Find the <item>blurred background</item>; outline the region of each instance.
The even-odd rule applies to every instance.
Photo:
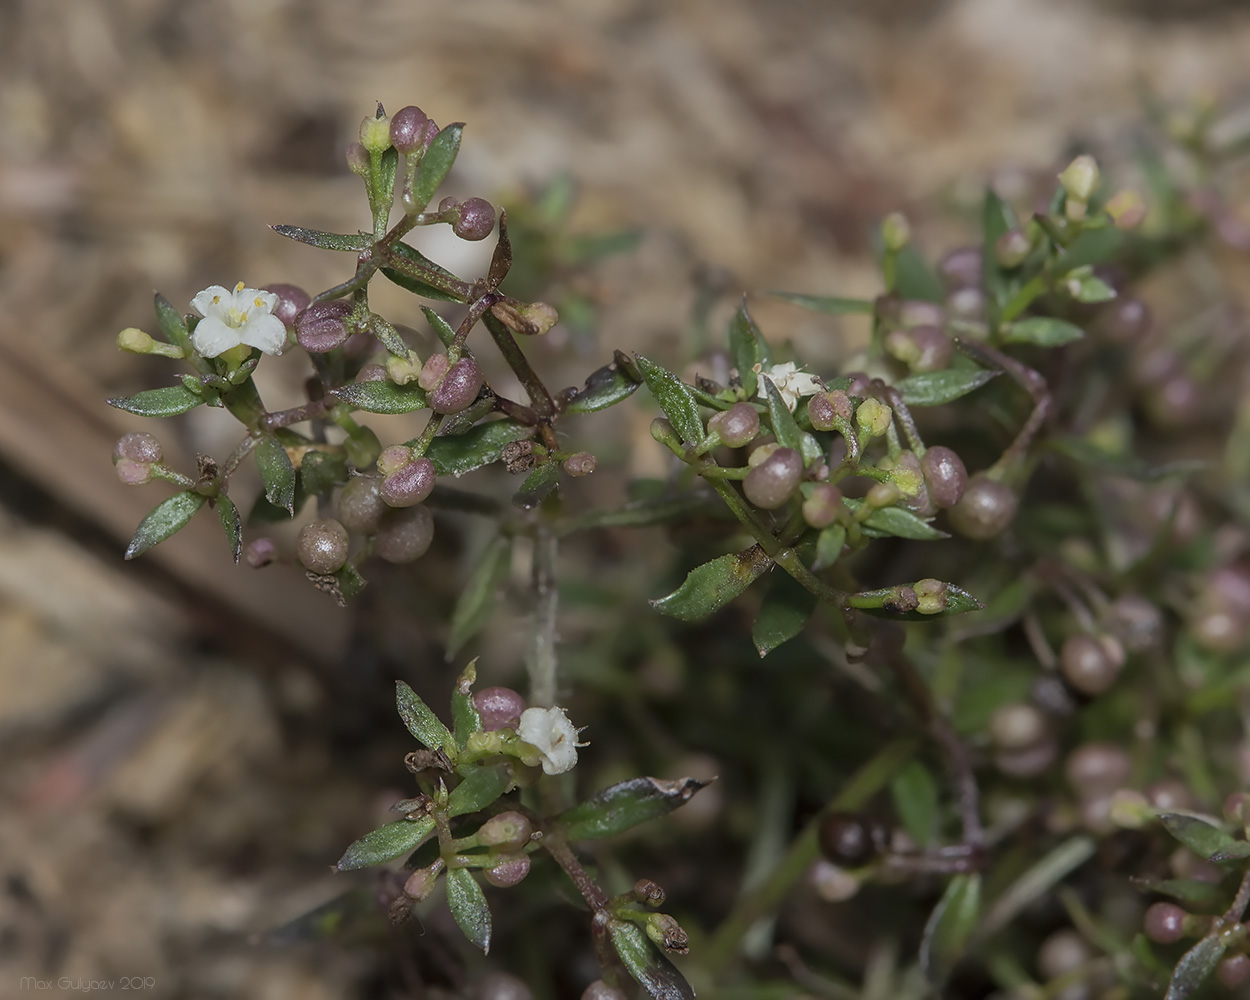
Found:
[[[1236,0],[596,0],[423,0],[0,0],[0,759],[0,995],[11,995],[21,977],[146,978],[154,996],[301,998],[416,995],[382,948],[302,950],[252,938],[328,899],[345,884],[327,869],[405,788],[390,687],[396,657],[443,697],[450,676],[417,624],[372,644],[358,641],[384,617],[375,604],[340,612],[289,569],[234,569],[212,524],[199,523],[135,563],[122,562],[125,541],[158,492],[124,488],[112,474],[110,446],[123,430],[154,429],[173,453],[228,452],[231,421],[218,411],[154,428],[103,405],[104,397],[167,382],[169,368],[115,350],[118,329],[151,325],[154,288],[181,308],[205,285],[289,281],[315,291],[345,278],[351,261],[279,239],[271,222],[349,231],[368,225],[365,201],[341,154],[363,115],[416,102],[439,123],[468,122],[450,194],[483,196],[512,210],[561,175],[577,189],[572,232],[640,231],[638,249],[597,265],[579,288],[600,314],[594,337],[552,340],[583,376],[619,347],[677,354],[699,287],[873,296],[878,291],[869,238],[884,213],[906,210],[924,248],[935,252],[959,241],[962,216],[992,178],[1006,197],[1060,168],[1075,151],[1094,151],[1111,172],[1128,160],[1149,94],[1181,109],[1215,99],[1228,114],[1250,113],[1250,9]],[[831,323],[761,298],[752,307],[766,334],[799,342],[830,338]],[[465,274],[480,273],[482,248],[435,242],[437,259]],[[296,391],[304,372],[273,365],[272,392]],[[398,294],[378,307],[395,322],[414,322]]]

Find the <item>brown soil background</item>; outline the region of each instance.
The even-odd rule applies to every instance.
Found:
[[[117,484],[108,461],[112,439],[135,424],[101,404],[105,395],[161,383],[168,370],[116,352],[113,337],[121,327],[150,325],[153,288],[181,306],[208,283],[291,281],[316,290],[344,277],[344,260],[281,240],[265,227],[280,221],[349,232],[365,224],[364,201],[340,154],[373,104],[420,103],[437,121],[469,123],[452,193],[496,199],[567,172],[581,189],[574,229],[642,228],[642,248],[597,270],[593,291],[604,313],[600,352],[662,342],[684,329],[696,272],[720,267],[736,288],[874,294],[867,234],[886,211],[908,209],[923,244],[938,250],[959,231],[952,219],[987,178],[1052,172],[1078,147],[1121,162],[1141,124],[1141,85],[1177,103],[1212,94],[1233,112],[1250,110],[1250,13],[1241,2],[1025,0],[552,0],[541,2],[414,0],[3,0],[0,24],[0,756],[0,996],[18,996],[20,980],[151,978],[155,997],[317,998],[418,995],[378,980],[371,950],[288,950],[247,940],[341,889],[327,867],[395,794],[350,766],[325,730],[349,653],[352,621],[282,568],[262,574],[230,568],[211,525],[201,524],[133,565],[120,560],[125,538],[158,494]],[[761,298],[755,308],[764,330],[805,341],[830,337],[830,325]],[[200,420],[159,428],[169,449],[223,448],[219,433]],[[390,677],[362,672],[358,697],[385,721]],[[382,753],[354,745],[352,761]]]

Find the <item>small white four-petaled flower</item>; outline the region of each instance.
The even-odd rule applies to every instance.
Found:
[[[576,765],[578,756],[575,748],[588,745],[577,741],[578,731],[559,707],[542,708],[527,708],[521,715],[517,733],[520,739],[535,746],[540,754],[543,771],[549,775],[567,772]]]
[[[771,380],[789,410],[794,411],[800,397],[812,395],[822,391],[822,386],[816,376],[800,370],[796,364],[788,362],[775,365],[765,370],[758,364],[755,369],[761,377],[757,394],[760,398],[767,399],[767,389],[763,379],[767,378]]]
[[[240,281],[232,291],[222,286],[212,286],[198,293],[191,301],[192,307],[203,317],[193,332],[192,341],[195,350],[203,357],[212,358],[242,344],[272,355],[280,354],[286,346],[286,329],[282,321],[272,313],[278,302],[278,295],[267,291],[248,288]]]

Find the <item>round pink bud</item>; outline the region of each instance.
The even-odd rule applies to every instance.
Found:
[[[450,361],[447,355],[443,353],[432,354],[425,362],[418,378],[418,385],[427,392],[433,390],[442,382],[450,367]]]
[[[387,562],[401,564],[414,561],[424,555],[432,543],[434,532],[434,517],[426,507],[418,505],[410,507],[391,510],[381,518],[376,536],[376,553]]]
[[[523,853],[503,858],[495,867],[484,870],[484,877],[489,884],[500,887],[510,887],[519,883],[529,874],[531,863],[529,856]]]
[[[153,463],[161,461],[163,453],[161,444],[154,436],[145,432],[131,432],[124,435],[116,442],[113,452],[113,459],[115,463],[124,458],[137,463]]]
[[[430,404],[435,413],[452,414],[462,411],[474,402],[483,384],[483,376],[477,363],[473,358],[464,357],[454,364],[430,395]]]
[[[357,175],[364,176],[370,171],[370,158],[368,152],[360,142],[353,142],[346,148],[346,160],[350,170]]]
[[[519,724],[520,717],[526,706],[523,697],[513,689],[498,686],[481,689],[473,693],[472,701],[479,714],[484,731],[494,731],[506,728],[515,729]]]
[[[272,311],[288,328],[292,327],[298,314],[308,307],[311,301],[310,295],[303,289],[295,285],[287,283],[275,283],[265,286],[265,290],[275,294],[278,298],[277,304]]]
[[[349,550],[349,539],[348,532],[339,521],[332,519],[319,519],[306,524],[300,531],[297,538],[297,556],[306,569],[313,573],[321,575],[332,574],[341,568],[346,562]]]
[[[1250,958],[1243,953],[1233,955],[1222,960],[1216,968],[1216,978],[1225,987],[1230,990],[1236,990],[1250,981]]]
[[[244,547],[243,558],[251,568],[258,569],[273,563],[278,558],[279,552],[278,547],[273,539],[266,537],[261,537],[252,540]]]
[[[126,485],[144,485],[153,479],[152,468],[149,463],[136,462],[127,458],[114,459],[115,473],[120,481]]]
[[[426,136],[427,128],[431,124],[426,114],[417,106],[406,106],[391,116],[389,124],[389,134],[390,142],[399,153],[408,154],[418,150],[424,150],[430,141]]]
[[[421,901],[427,898],[433,891],[436,885],[438,873],[430,868],[420,868],[413,871],[406,880],[404,887],[404,894],[416,901]]]
[[[381,499],[389,506],[399,508],[412,506],[425,500],[430,494],[435,484],[436,474],[433,462],[425,457],[421,457],[392,472],[383,479],[380,488]]]
[[[528,843],[533,832],[532,822],[524,814],[514,811],[506,811],[496,815],[489,820],[479,829],[477,837],[479,844],[489,847],[497,847],[512,851],[520,850]]]
[[[842,507],[842,495],[838,487],[827,483],[817,483],[812,489],[811,494],[803,501],[802,514],[807,524],[813,528],[822,529],[835,522]]]
[[[1170,902],[1158,902],[1151,905],[1146,911],[1143,921],[1143,929],[1146,936],[1155,943],[1170,944],[1180,940],[1185,936],[1184,923],[1187,913],[1180,907]]]
[[[752,468],[743,482],[743,490],[748,501],[758,508],[769,510],[776,509],[784,505],[796,491],[804,473],[803,459],[795,449],[781,447],[775,450],[764,461]]]
[[[590,452],[582,451],[574,454],[564,461],[563,466],[565,470],[569,475],[577,477],[585,476],[593,473],[597,465],[597,458]]]
[[[723,443],[730,447],[741,447],[749,443],[757,436],[760,425],[759,415],[753,406],[745,402],[738,402],[725,411],[714,414],[708,421],[708,429],[717,433]]]
[[[377,465],[379,470],[384,476],[392,474],[411,463],[413,459],[412,450],[410,446],[403,444],[389,445],[382,450],[377,459]]]
[[[938,270],[948,289],[953,290],[966,287],[979,287],[982,281],[982,251],[976,247],[960,247],[949,252],[938,262]]]
[[[346,320],[353,308],[350,302],[341,299],[317,303],[306,308],[295,317],[294,324],[297,342],[306,350],[312,353],[324,353],[339,347],[348,339],[349,333]]]
[[[460,207],[459,217],[453,225],[453,232],[462,239],[469,241],[479,241],[489,236],[494,229],[495,221],[495,211],[491,203],[481,198],[473,197],[466,200]]]
[[[356,376],[355,382],[363,382],[388,381],[388,376],[386,368],[383,364],[377,363],[369,363],[362,366]]]

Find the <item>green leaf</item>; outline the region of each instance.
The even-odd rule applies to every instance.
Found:
[[[495,801],[508,790],[512,783],[511,775],[507,766],[502,764],[491,766],[475,766],[459,785],[451,791],[448,801],[449,815],[453,817],[477,812],[485,808]]]
[[[630,974],[647,992],[655,1000],[693,1000],[695,993],[680,972],[667,958],[654,947],[644,932],[637,924],[613,918],[608,925],[608,934],[615,951]]]
[[[540,505],[557,487],[560,465],[557,461],[550,460],[532,469],[512,498],[512,504],[523,510],[530,510]]]
[[[368,583],[350,560],[332,574],[336,581],[343,598],[350,599],[359,595]]]
[[[435,819],[428,815],[417,819],[395,821],[374,830],[360,838],[349,846],[335,867],[339,871],[348,871],[382,864],[404,855],[415,849],[434,829]]]
[[[1002,329],[1002,340],[1011,343],[1029,343],[1044,347],[1056,347],[1071,343],[1084,337],[1084,331],[1075,325],[1056,318],[1039,316],[1030,317],[1004,325]]]
[[[637,364],[650,391],[677,433],[686,444],[697,444],[704,437],[704,430],[695,399],[688,387],[672,372],[638,355]]]
[[[440,130],[422,157],[413,186],[413,198],[417,205],[426,206],[453,166],[460,147],[464,123],[453,123]]]
[[[238,564],[241,554],[241,524],[240,517],[237,507],[226,494],[222,493],[215,498],[215,504],[218,515],[232,552],[233,561]]]
[[[592,413],[605,409],[631,396],[640,384],[632,379],[622,366],[612,363],[595,371],[587,378],[584,388],[564,406],[563,413]]]
[[[497,592],[507,578],[512,548],[510,536],[498,535],[484,549],[457,599],[452,615],[446,655],[450,661],[478,632],[485,623],[494,605]]]
[[[415,295],[431,300],[463,303],[467,299],[465,294],[443,289],[419,279],[402,270],[392,267],[381,267],[381,273],[393,283]]]
[[[996,310],[1000,310],[1006,303],[1008,288],[1006,275],[997,262],[996,244],[999,238],[1006,232],[1019,226],[1015,212],[993,189],[987,187],[984,198],[982,219],[983,223],[982,266],[983,285]]]
[[[408,346],[394,325],[379,315],[371,313],[369,317],[367,326],[368,332],[374,336],[391,355],[406,359],[409,354]]]
[[[454,733],[458,745],[462,747],[470,735],[483,729],[480,715],[472,699],[472,688],[477,676],[476,659],[468,664],[462,672],[452,692],[451,703]]]
[[[183,315],[162,295],[158,293],[154,296],[155,311],[159,328],[168,342],[180,347],[189,355],[193,352],[189,333]]]
[[[803,434],[773,381],[763,374],[759,377],[765,387],[769,411],[769,417],[775,438],[780,445],[803,453]]]
[[[980,914],[981,892],[981,877],[979,873],[954,875],[932,913],[926,925],[920,948],[920,963],[930,983],[937,987],[941,987],[963,954]]]
[[[1208,860],[1218,864],[1233,861],[1242,860],[1250,856],[1250,841],[1239,840],[1231,845],[1212,854]]]
[[[861,523],[870,537],[882,537],[895,536],[915,540],[937,540],[950,537],[947,533],[934,528],[928,523],[910,511],[897,507],[885,507],[875,511]]]
[[[287,511],[293,517],[296,473],[284,446],[274,436],[266,436],[259,441],[254,450],[258,470],[265,489],[266,499],[276,507]]]
[[[471,291],[471,285],[463,281],[453,273],[430,259],[410,245],[400,242],[391,246],[389,255],[382,269],[384,274],[394,282],[422,297],[443,301],[466,302]]]
[[[666,597],[650,601],[652,606],[663,613],[680,620],[693,621],[703,619],[739,595],[772,564],[760,546],[754,545],[739,553],[728,553],[692,569],[678,589]]]
[[[912,759],[894,778],[891,784],[891,793],[895,808],[904,828],[916,843],[922,847],[928,847],[936,840],[939,830],[939,799],[937,785],[929,771],[921,762]]]
[[[398,711],[405,725],[413,736],[426,747],[431,750],[441,749],[454,761],[458,748],[451,733],[407,683],[400,680],[396,682],[396,702]]]
[[[599,839],[621,833],[637,825],[667,814],[685,804],[709,782],[690,778],[668,780],[649,777],[638,777],[610,786],[561,814],[555,821],[567,839],[573,841]]]
[[[816,597],[798,583],[788,574],[777,574],[765,596],[752,628],[752,639],[761,659],[770,652],[801,633],[816,604]]]
[[[139,524],[125,554],[127,560],[135,558],[171,536],[184,527],[206,501],[206,497],[194,492],[186,491],[175,494],[163,501],[150,511]]]
[[[373,244],[372,236],[361,234],[343,234],[327,232],[289,225],[275,225],[271,228],[280,235],[308,245],[324,249],[359,253],[370,248]]]
[[[310,449],[304,452],[299,470],[299,479],[304,491],[309,495],[322,495],[348,480],[347,462],[345,454],[314,449]]]
[[[488,905],[482,890],[470,871],[464,868],[449,869],[446,876],[446,890],[449,909],[456,922],[468,940],[486,954],[489,950],[491,935],[491,919]]]
[[[1050,446],[1075,460],[1105,473],[1150,482],[1170,478],[1179,478],[1203,471],[1211,464],[1200,459],[1179,460],[1159,465],[1153,465],[1136,456],[1111,451],[1084,438],[1055,436],[1047,441]]]
[[[1194,879],[1174,880],[1131,877],[1130,881],[1142,889],[1172,898],[1202,910],[1214,912],[1224,908],[1227,894],[1218,884]]]
[[[1216,968],[1231,942],[1219,933],[1212,933],[1203,938],[1185,953],[1176,965],[1164,1000],[1184,1000],[1195,992]]]
[[[1161,813],[1158,818],[1172,836],[1202,858],[1209,860],[1222,852],[1236,849],[1235,845],[1241,843],[1209,819],[1197,815],[1175,812],[1177,813]]]
[[[983,609],[983,604],[965,590],[950,583],[945,583],[947,606],[940,611],[930,614],[923,614],[918,611],[900,612],[889,608],[895,598],[897,588],[883,588],[848,595],[845,600],[846,606],[859,609],[873,616],[899,621],[929,621],[953,615]]]
[[[812,567],[813,572],[818,572],[833,565],[841,555],[846,539],[846,530],[841,524],[833,524],[823,529],[817,538],[816,557]]]
[[[980,369],[949,369],[945,371],[915,374],[902,379],[895,384],[902,396],[904,403],[911,407],[933,406],[948,403],[967,395],[997,376],[999,372]]]
[[[941,302],[945,296],[945,289],[941,281],[915,247],[909,245],[898,251],[895,257],[896,291],[902,299]]]
[[[1073,293],[1073,298],[1082,303],[1093,304],[1109,301],[1116,298],[1116,291],[1102,279],[1095,276],[1088,276],[1079,280],[1079,285]]]
[[[747,310],[745,296],[729,325],[729,350],[733,365],[737,369],[743,390],[748,399],[755,398],[758,388],[758,378],[755,365],[770,366],[772,358],[769,347]]]
[[[333,391],[332,396],[358,409],[368,412],[384,414],[401,414],[424,408],[428,405],[426,394],[416,383],[400,386],[388,380],[374,380],[349,383]]]
[[[433,331],[445,347],[450,347],[455,339],[455,331],[445,319],[431,308],[423,305],[421,309]]]
[[[840,297],[830,297],[778,291],[769,291],[769,295],[792,303],[811,311],[828,315],[862,314],[872,315],[876,304],[871,300]]]
[[[107,403],[112,406],[131,413],[151,417],[167,417],[183,414],[207,401],[202,395],[193,392],[183,384],[171,386],[142,391],[132,396],[108,398]]]
[[[1062,842],[1040,858],[1001,892],[990,907],[977,932],[977,940],[985,940],[1012,921],[1019,913],[1052,892],[1055,886],[1092,858],[1096,850],[1096,843],[1092,837],[1077,835]]]
[[[477,425],[464,434],[435,438],[425,455],[434,463],[436,473],[441,476],[450,475],[458,477],[470,471],[499,460],[506,445],[532,435],[533,429],[519,424],[509,418]]]

